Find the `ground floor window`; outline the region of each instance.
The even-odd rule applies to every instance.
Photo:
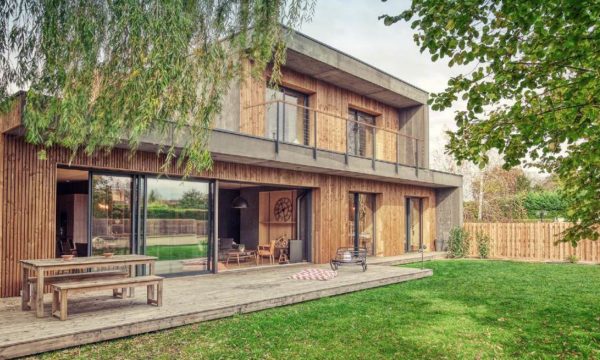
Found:
[[[106,254],[144,254],[158,257],[156,272],[160,274],[172,274],[220,271],[250,266],[271,265],[307,261],[311,256],[311,189],[280,187],[257,184],[244,184],[192,179],[169,178],[154,175],[101,172],[58,167],[56,208],[57,229],[56,256],[71,254],[79,256],[96,256]]]
[[[57,255],[72,254],[79,256],[98,256],[106,253],[123,254],[145,254],[158,257],[156,273],[165,274],[208,271],[212,268],[210,251],[211,183],[207,181],[196,181],[162,178],[146,175],[120,174],[58,168],[57,173]]]

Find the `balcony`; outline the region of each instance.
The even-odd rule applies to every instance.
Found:
[[[374,171],[379,161],[394,165],[397,174],[401,166],[413,167],[416,174],[424,165],[424,140],[365,121],[359,117],[353,118],[304,106],[291,102],[280,100],[273,100],[243,108],[240,118],[239,132],[245,134],[270,140],[274,143],[274,152],[279,153],[282,144],[297,146],[312,150],[313,159],[318,159],[320,153],[324,151],[343,155],[346,165],[354,158],[370,160],[370,165]]]

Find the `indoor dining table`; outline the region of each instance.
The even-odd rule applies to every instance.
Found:
[[[44,306],[43,302],[44,292],[45,278],[49,273],[62,272],[71,272],[75,271],[84,272],[90,272],[108,269],[118,267],[125,267],[130,277],[136,276],[136,266],[143,265],[147,266],[147,274],[154,275],[157,257],[144,255],[114,255],[110,257],[101,256],[77,257],[68,260],[61,258],[26,260],[21,260],[22,270],[22,310],[30,310],[29,300],[30,296],[30,287],[29,283],[33,273],[35,273],[35,279],[34,283],[35,291],[35,298],[33,302],[35,309],[36,317],[44,317]]]

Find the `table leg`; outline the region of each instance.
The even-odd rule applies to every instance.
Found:
[[[23,311],[28,310],[31,308],[29,304],[31,295],[30,292],[30,286],[28,282],[28,274],[29,270],[24,266],[22,268],[22,298],[21,307]]]
[[[148,264],[149,270],[149,275],[155,275],[155,264],[156,263],[152,262]]]
[[[37,269],[36,292],[35,297],[36,297],[35,301],[36,307],[36,317],[44,317],[44,306],[43,302],[44,298],[44,282],[45,270],[42,268]]]
[[[136,269],[135,265],[129,265],[129,277],[135,277],[136,273]],[[128,291],[128,297],[132,298],[133,297],[135,296],[135,289],[134,287],[130,287]]]
[[[239,268],[240,266],[240,256],[241,255],[237,254],[237,262]]]

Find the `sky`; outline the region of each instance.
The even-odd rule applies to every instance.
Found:
[[[363,61],[424,90],[431,94],[444,90],[449,79],[459,74],[461,69],[448,67],[445,61],[432,62],[430,53],[421,53],[418,46],[413,41],[414,32],[406,22],[399,22],[391,26],[386,26],[377,17],[384,14],[396,15],[411,6],[409,0],[392,0],[385,2],[377,0],[316,0],[315,12],[312,21],[304,24],[300,29],[301,32]],[[457,104],[454,108],[441,112],[430,111],[430,154],[441,153],[446,141],[444,131],[454,129],[454,111],[462,104]],[[435,166],[433,160],[430,165]]]

